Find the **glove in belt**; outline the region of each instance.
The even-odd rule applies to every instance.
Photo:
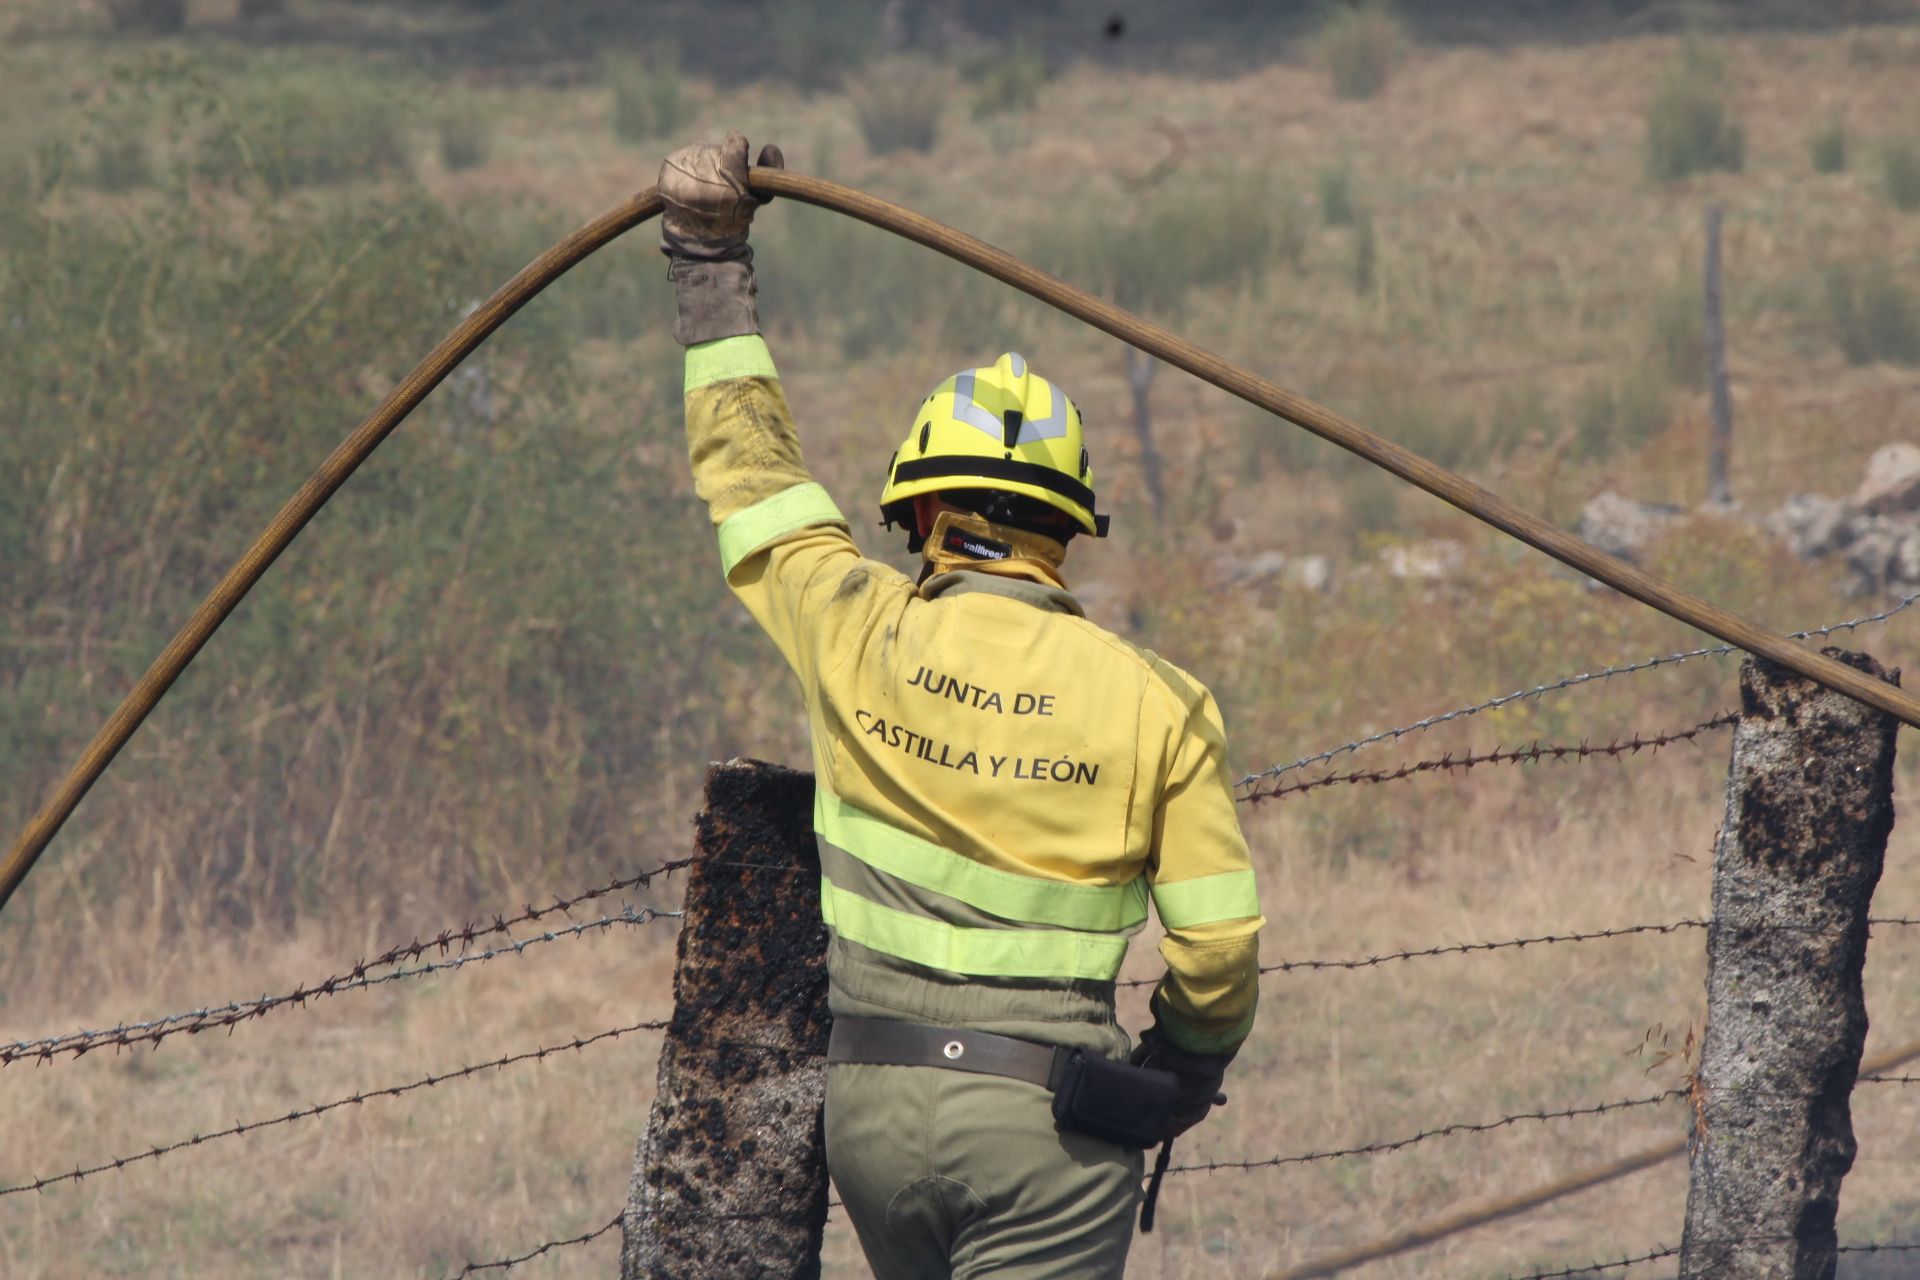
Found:
[[[1071,1050],[974,1030],[938,1027],[884,1019],[845,1017],[834,1019],[827,1056],[828,1063],[925,1066],[999,1076],[1023,1081],[1054,1090]]]

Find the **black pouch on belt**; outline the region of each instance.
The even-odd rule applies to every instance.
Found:
[[[1180,1086],[1174,1073],[1134,1066],[1076,1049],[1067,1056],[1054,1092],[1052,1110],[1059,1126],[1127,1147],[1143,1149],[1162,1142],[1172,1129],[1171,1119]]]

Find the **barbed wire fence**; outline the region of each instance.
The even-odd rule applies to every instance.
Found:
[[[175,1036],[233,1029],[277,1011],[306,1008],[327,998],[418,978],[443,976],[584,936],[682,918],[682,912],[628,903],[590,919],[575,919],[574,909],[624,892],[647,889],[695,861],[686,857],[483,922],[470,921],[395,945],[338,973],[285,991],[94,1029],[83,1029],[0,1043],[0,1068],[28,1060],[44,1067],[106,1049],[157,1048]],[[1239,779],[1236,799],[1249,806],[1341,787],[1381,785],[1435,776],[1455,779],[1479,767],[1622,761],[1693,743],[1738,721],[1729,711],[1687,727],[1591,742],[1528,745],[1429,757],[1386,768],[1328,772],[1308,779],[1281,781],[1318,765],[1511,704],[1706,657],[1732,654],[1732,646],[1710,646],[1577,673],[1359,737]],[[0,1199],[81,1181],[194,1148],[300,1122],[373,1101],[388,1100],[670,1026],[666,1018],[636,1022],[246,1121],[0,1186]],[[1194,1161],[1170,1167],[1169,1176],[1248,1174],[1290,1166],[1383,1156],[1435,1141],[1472,1137],[1518,1126],[1579,1121],[1688,1101],[1689,1089],[1681,1086],[1641,1096],[1536,1108],[1483,1119],[1450,1121],[1399,1136],[1252,1159]],[[1259,967],[1263,975],[1303,972],[1356,972],[1393,964],[1713,930],[1711,919],[1686,918],[1493,940],[1440,943],[1363,956],[1286,959]],[[618,1214],[600,1226],[548,1240],[510,1256],[468,1263],[449,1280],[497,1272],[599,1241],[622,1224]],[[1659,1246],[1640,1254],[1512,1276],[1508,1280],[1561,1280],[1625,1270],[1679,1256],[1679,1246]],[[1794,633],[1798,638],[1815,638],[1886,622],[1920,602],[1918,595],[1904,598],[1885,611]],[[1841,1253],[1864,1254],[1920,1252],[1920,1243],[1883,1242],[1842,1245]],[[1901,1087],[1920,1084],[1920,1075],[1877,1072],[1860,1075],[1860,1085]],[[1920,916],[1872,917],[1874,927],[1897,928],[1920,925]],[[559,916],[568,923],[515,937],[514,932]],[[1151,985],[1130,979],[1122,987]]]

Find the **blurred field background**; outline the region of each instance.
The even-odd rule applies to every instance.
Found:
[[[1792,556],[1754,523],[1794,493],[1848,494],[1872,451],[1920,427],[1920,34],[1911,4],[1359,6],[757,3],[10,2],[0,21],[0,818],[15,832],[173,630],[315,464],[465,310],[561,233],[651,180],[666,149],[734,127],[784,145],[790,164],[896,200],[1031,257],[1568,525],[1602,489],[1697,512],[1706,492],[1707,409],[1698,337],[1701,211],[1723,205],[1737,513],[1690,515],[1646,556],[1654,571],[1783,630],[1878,611],[1892,602]],[[594,885],[686,852],[705,761],[743,755],[805,763],[804,714],[774,654],[727,597],[684,463],[665,271],[646,229],[595,257],[521,314],[389,441],[267,576],[95,790],[0,921],[0,1040],[113,1023],[293,987],[413,936]],[[948,262],[822,211],[777,203],[758,219],[763,316],[813,463],[876,555],[905,557],[863,524],[907,408],[947,372],[1019,349],[1086,410],[1115,540],[1077,545],[1069,567],[1094,619],[1166,653],[1216,689],[1244,772],[1545,679],[1699,644],[1697,638],[1172,370],[1150,384],[1157,503],[1120,347]],[[652,1088],[654,1038],[639,1036],[0,1201],[0,1275],[436,1276],[603,1224],[618,1208]],[[1181,1146],[1185,1159],[1257,1159],[1671,1088],[1703,1014],[1699,932],[1272,978],[1225,1117]],[[1263,876],[1270,962],[1702,916],[1727,752],[1723,733],[1627,761],[1524,765],[1288,798],[1245,813]],[[670,1008],[671,924],[621,930],[135,1052],[0,1069],[0,1185],[660,1014]],[[1392,1155],[1173,1179],[1130,1275],[1254,1275],[1475,1199],[1516,1190],[1679,1132],[1678,1105],[1437,1140]],[[1686,727],[1734,704],[1734,662],[1714,658],[1515,704],[1351,757],[1351,765]],[[1677,1243],[1685,1179],[1678,1163],[1355,1275],[1493,1277]],[[1920,1094],[1862,1087],[1842,1238],[1920,1240]],[[1920,930],[1878,932],[1867,969],[1875,1049],[1920,1035]],[[1920,915],[1915,837],[1896,828],[1879,913]],[[1912,670],[1920,628],[1910,615],[1839,641]],[[531,1276],[609,1274],[607,1240],[522,1267]],[[833,1223],[828,1273],[864,1275],[850,1232]]]

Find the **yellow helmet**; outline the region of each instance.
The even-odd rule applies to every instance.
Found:
[[[1109,517],[1094,512],[1093,478],[1079,410],[1056,385],[1030,372],[1022,355],[1006,352],[991,366],[962,371],[943,381],[924,401],[903,444],[893,455],[880,503],[884,524],[901,523],[913,532],[912,497],[954,489],[988,489],[1032,499],[1067,514],[1081,530],[1105,538]]]

